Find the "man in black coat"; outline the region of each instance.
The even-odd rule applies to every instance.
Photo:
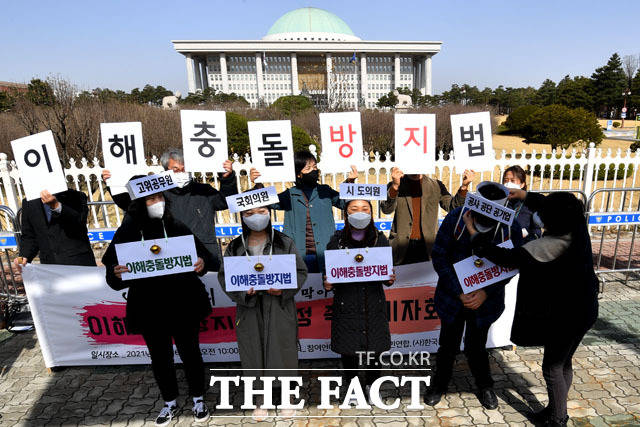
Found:
[[[222,255],[218,245],[215,230],[216,211],[229,209],[225,198],[238,193],[235,173],[232,169],[232,163],[229,159],[223,163],[224,173],[219,174],[220,187],[219,191],[210,185],[193,181],[185,169],[182,149],[170,148],[161,156],[161,162],[165,170],[173,170],[179,187],[164,192],[164,197],[170,202],[169,207],[172,216],[186,225],[203,244],[208,252],[206,261],[207,267],[210,271],[218,271],[222,260]],[[131,200],[128,193],[112,195],[115,204],[126,212]],[[104,170],[101,177],[105,180],[112,176],[108,170]]]
[[[39,254],[41,264],[50,264],[96,266],[95,258],[88,238],[87,221],[88,214],[87,197],[84,193],[74,190],[69,190],[53,195],[44,189],[41,193],[41,198],[22,202],[20,249],[20,258],[16,258],[15,264],[25,265],[30,262]]]

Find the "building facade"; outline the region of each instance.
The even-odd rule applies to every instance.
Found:
[[[365,41],[356,36],[342,19],[329,12],[315,8],[300,8],[287,13],[277,20],[261,40],[172,40],[174,48],[186,58],[188,89],[191,93],[210,87],[218,91],[240,94],[253,106],[272,103],[281,96],[303,94],[311,97],[316,105],[347,108],[374,107],[380,97],[397,88],[419,89],[422,94],[432,95],[431,58],[441,50],[442,41]]]

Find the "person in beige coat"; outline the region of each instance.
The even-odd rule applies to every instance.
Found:
[[[468,186],[475,177],[475,172],[468,170],[464,171],[462,185],[453,197],[442,182],[424,175],[406,175],[398,168],[393,168],[391,172],[392,181],[388,185],[387,199],[381,203],[381,211],[386,214],[394,214],[392,228],[389,238],[393,251],[394,265],[410,264],[430,260],[431,252],[435,239],[438,223],[438,209],[441,208],[448,212],[464,204]]]

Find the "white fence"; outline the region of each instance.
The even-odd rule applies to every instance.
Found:
[[[530,153],[513,151],[496,153],[494,168],[489,172],[478,173],[473,183],[485,180],[500,181],[504,170],[511,165],[519,165],[528,172],[527,182],[528,188],[533,191],[540,191],[556,189],[567,190],[582,190],[587,196],[598,188],[640,187],[638,168],[640,164],[640,150],[635,152],[618,150],[617,151],[598,149],[592,144],[589,148],[582,150],[543,151]],[[110,203],[98,203],[110,201],[101,178],[102,169],[97,158],[90,161],[84,158],[77,162],[71,158],[71,167],[65,170],[70,187],[86,192],[92,205],[89,220],[89,229],[115,228],[121,223],[122,213]],[[15,161],[9,162],[6,154],[0,152],[0,205],[6,205],[17,213],[24,195]],[[375,183],[387,183],[390,179],[390,172],[394,164],[388,152],[382,161],[378,152],[367,160],[367,171],[361,171],[358,182]],[[441,151],[433,177],[442,181],[453,195],[461,184],[462,171],[456,171],[452,154],[445,157]],[[630,198],[601,197],[593,203],[593,211],[634,210],[638,202]],[[233,168],[236,172],[239,189],[244,190],[249,187],[247,175],[252,166],[249,155],[243,159],[233,155]],[[335,188],[346,178],[346,174],[324,174],[321,181]],[[195,175],[201,182],[204,178],[218,188],[217,176],[207,171],[201,171]],[[218,212],[218,224],[232,224],[237,222],[237,218],[231,217],[225,212]],[[162,169],[157,157],[153,156],[149,161],[149,171],[157,172]],[[281,190],[291,183],[278,182],[274,184]],[[380,219],[391,219],[376,209],[376,216]],[[603,168],[608,171],[612,167],[612,172],[604,172],[604,179],[597,179]],[[337,220],[341,219],[341,212],[334,208],[334,215]],[[321,158],[318,165],[322,171],[323,163]]]

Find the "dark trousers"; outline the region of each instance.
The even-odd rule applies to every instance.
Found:
[[[429,260],[429,257],[424,239],[420,239],[416,240],[412,239],[409,242],[404,258],[401,263],[401,265],[412,264],[414,263],[425,262]]]
[[[567,404],[568,392],[573,380],[572,358],[579,344],[589,328],[577,332],[574,336],[556,337],[549,343],[544,346],[544,353],[542,366],[543,374],[546,383],[549,399],[549,409],[553,420],[560,422],[566,418],[567,414]]]
[[[367,360],[365,355],[363,353],[362,358],[363,364],[359,364],[358,355],[342,355],[341,358],[342,364],[344,369],[358,369],[363,370],[366,368],[376,368],[375,364],[372,359],[372,365],[370,366],[366,364]],[[364,371],[365,381],[365,385],[371,385],[380,375],[380,371],[368,370]],[[343,371],[345,380],[350,382],[355,377],[356,377],[361,373],[358,371]],[[345,390],[349,383],[343,385]],[[376,355],[375,360],[378,360],[378,355]]]
[[[451,378],[456,355],[458,353],[465,325],[464,352],[478,389],[490,388],[494,385],[490,372],[488,353],[486,349],[486,344],[489,327],[477,327],[475,311],[463,308],[451,323],[442,322],[439,341],[439,348],[436,359],[436,371],[432,387],[438,392],[445,393]]]
[[[190,395],[194,397],[203,396],[205,389],[205,371],[199,344],[199,326],[197,323],[194,327],[178,328],[174,331],[153,331],[142,334],[150,354],[153,373],[159,388],[162,398],[166,401],[172,401],[178,397],[178,386],[174,362],[173,339],[182,360]]]

